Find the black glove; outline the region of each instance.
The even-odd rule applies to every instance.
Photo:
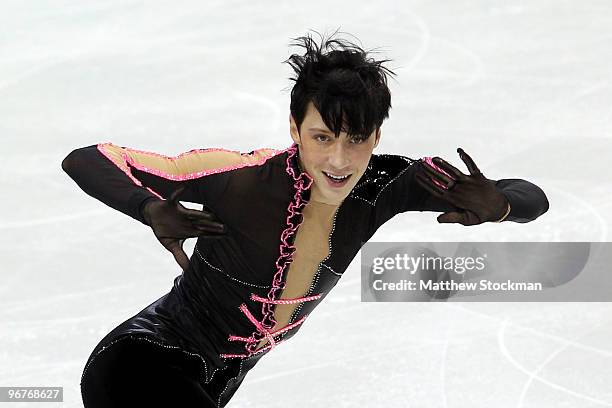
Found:
[[[185,185],[174,191],[168,200],[155,199],[146,201],[143,208],[142,214],[147,224],[152,228],[155,235],[161,244],[172,253],[175,259],[184,271],[189,268],[189,259],[182,247],[186,239],[203,235],[215,238],[224,237],[226,230],[211,211],[189,209],[180,204],[178,197],[185,187]]]
[[[439,223],[459,223],[463,225],[475,225],[490,221],[499,221],[509,211],[509,203],[505,196],[496,188],[495,181],[487,179],[480,171],[469,155],[458,147],[457,151],[471,174],[466,175],[444,160],[438,157],[432,159],[433,163],[437,168],[431,165],[425,160],[420,160],[421,170],[415,174],[416,181],[425,189],[433,195],[448,202],[460,210],[447,212],[436,217]]]

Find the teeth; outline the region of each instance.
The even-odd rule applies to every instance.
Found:
[[[351,175],[341,176],[337,176],[330,174],[326,172],[324,172],[325,174],[331,178],[338,180],[342,180],[347,178]]]

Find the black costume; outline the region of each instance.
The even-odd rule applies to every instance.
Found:
[[[292,337],[298,330],[306,317],[332,289],[361,247],[381,225],[399,213],[409,211],[447,211],[454,208],[424,190],[413,180],[421,162],[400,155],[373,154],[364,175],[334,213],[327,256],[319,263],[307,292],[300,298],[280,298],[286,280],[284,274],[292,261],[295,235],[302,222],[302,212],[309,199],[312,178],[300,169],[297,159],[298,150],[296,143],[284,150],[260,149],[247,153],[233,152],[222,149],[193,150],[173,158],[104,143],[76,149],[64,160],[63,167],[85,192],[112,207],[144,223],[141,210],[147,200],[169,197],[179,186],[187,186],[179,200],[199,203],[212,210],[227,227],[227,237],[220,239],[198,238],[189,269],[175,278],[173,287],[168,293],[114,329],[99,342],[88,359],[81,381],[83,397],[86,407],[105,406],[98,379],[104,372],[105,359],[121,355],[121,349],[145,344],[160,357],[164,367],[178,367],[200,386],[204,396],[212,400],[210,406],[224,407],[236,391],[248,371],[274,346]],[[547,211],[548,202],[542,190],[532,183],[519,179],[501,179],[495,185],[510,202],[511,211],[506,220],[527,223]],[[276,321],[274,311],[279,299],[296,304],[288,325],[279,330],[270,331]],[[193,158],[189,173],[171,165]],[[262,339],[269,343],[264,348],[255,349]]]

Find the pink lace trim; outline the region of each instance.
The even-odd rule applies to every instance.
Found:
[[[251,294],[251,300],[258,301],[267,303],[278,304],[290,304],[299,303],[305,301],[315,300],[321,297],[321,294],[314,295],[306,297],[289,299],[282,299],[272,300],[261,297],[255,294]]]
[[[280,335],[301,324],[305,321],[307,315],[302,316],[300,319],[281,328],[272,332],[268,331],[250,312],[244,303],[240,305],[240,309],[246,316],[257,328],[259,333],[261,333],[269,340],[269,344],[257,350],[248,350],[248,353],[242,354],[220,354],[220,357],[225,358],[233,358],[237,357],[242,358],[248,357],[273,348],[284,341],[276,341],[273,337]],[[246,337],[231,335],[228,338],[229,341],[242,341],[246,342],[246,346],[253,344],[257,345],[260,340],[256,339],[254,334],[250,337]],[[283,299],[295,303],[313,300],[320,298],[321,294],[311,296],[292,299]],[[254,294],[250,294],[252,299],[257,300],[269,301],[268,299],[262,298]]]
[[[262,148],[254,150],[252,154],[262,151],[269,150],[274,154],[262,157],[260,160],[249,163],[243,163],[190,173],[176,175],[164,172],[158,169],[147,167],[137,162],[125,153],[121,154],[124,164],[128,164],[137,169],[167,179],[177,181],[188,180],[245,167],[261,165],[271,158],[290,149],[290,147],[284,150],[280,150],[268,148]],[[158,153],[129,148],[124,147],[123,149],[133,152],[174,160],[180,159],[181,157],[193,154],[203,153],[217,151],[245,154],[237,151],[221,148],[193,149],[187,152],[182,153],[177,156],[168,156]],[[137,185],[143,187],[141,182],[132,174],[128,166],[124,169],[114,161],[112,157],[106,150],[106,146],[115,144],[110,142],[106,142],[96,145],[99,151],[119,168]],[[164,199],[160,194],[148,187],[144,187],[149,191],[158,197]]]
[[[113,159],[111,155],[106,151],[105,146],[108,145],[112,145],[112,143],[109,142],[97,144],[97,149],[109,160],[114,164],[121,170],[138,186],[145,188],[160,199],[164,199],[160,194],[148,187],[144,187],[140,181],[135,177],[132,174],[128,169],[124,169],[119,166]]]
[[[286,160],[286,171],[292,177],[296,190],[293,201],[288,206],[288,214],[286,218],[287,227],[281,234],[280,255],[276,262],[277,270],[273,277],[272,287],[268,294],[268,298],[263,298],[255,294],[251,294],[251,299],[262,302],[263,319],[259,321],[251,314],[245,304],[240,305],[240,309],[257,329],[250,337],[245,337],[230,335],[229,340],[238,340],[245,341],[246,354],[220,354],[221,357],[249,357],[260,352],[270,349],[281,343],[274,340],[274,335],[281,334],[302,323],[306,316],[274,332],[269,331],[276,323],[272,304],[287,304],[311,301],[320,298],[322,294],[292,299],[277,299],[277,293],[284,288],[283,275],[290,264],[296,248],[287,241],[295,234],[302,222],[294,223],[293,218],[300,215],[308,200],[303,199],[302,193],[311,187],[313,181],[312,177],[305,172],[297,174],[291,164],[291,160],[297,153],[297,144],[294,144],[287,149],[289,153]],[[270,344],[258,350],[256,348],[260,340],[260,334],[269,340]]]
[[[449,174],[444,170],[438,166],[432,161],[432,157],[423,157],[423,159],[422,160],[441,173],[451,178],[451,180],[455,178]],[[432,181],[439,186],[447,190],[447,186],[432,178]]]

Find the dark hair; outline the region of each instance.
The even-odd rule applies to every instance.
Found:
[[[337,31],[327,38],[317,32],[321,38],[321,45],[317,44],[310,35],[294,38],[291,45],[305,48],[304,55],[293,54],[282,63],[287,63],[295,70],[296,78],[288,78],[295,82],[291,92],[290,111],[299,129],[304,119],[308,103],[312,102],[319,112],[326,126],[338,137],[341,131],[345,131],[349,137],[364,140],[388,118],[391,105],[391,96],[387,84],[387,74],[397,75],[381,64],[390,60],[377,60],[368,57],[368,52],[350,41],[333,38]]]

